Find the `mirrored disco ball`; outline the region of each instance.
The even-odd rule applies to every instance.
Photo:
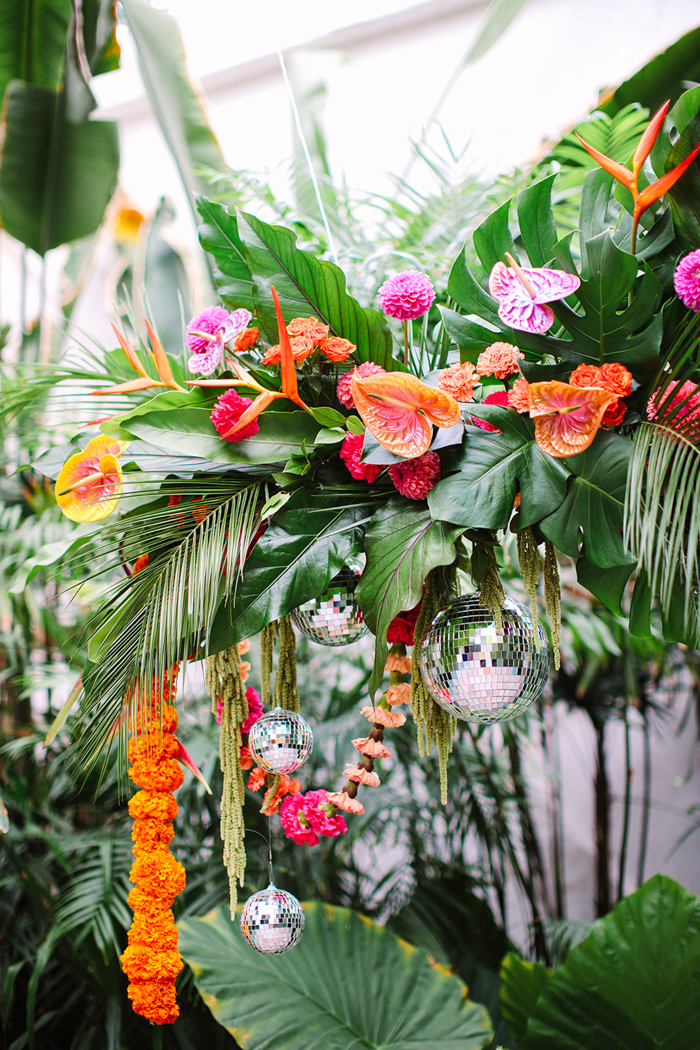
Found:
[[[550,664],[549,644],[542,625],[537,621],[538,645],[529,609],[506,597],[503,608],[503,632],[499,634],[489,612],[476,595],[467,595],[454,601],[435,616],[421,643],[421,669],[426,686],[437,703],[458,718],[483,724],[513,719],[541,695],[547,680]]]
[[[312,751],[313,745],[313,733],[307,722],[298,714],[276,707],[274,710],[260,717],[250,730],[248,745],[257,765],[266,772],[276,774],[288,774],[298,769],[305,763]]]
[[[255,950],[264,954],[280,954],[295,946],[301,938],[305,923],[305,916],[299,901],[291,894],[277,888],[271,883],[267,888],[251,896],[243,906],[239,923],[242,934]]]
[[[352,559],[347,561],[340,573],[331,580],[325,592],[317,598],[303,604],[291,612],[292,623],[307,637],[320,644],[331,646],[345,645],[355,641],[367,633],[362,614],[354,599],[355,589],[362,573],[362,564]]]

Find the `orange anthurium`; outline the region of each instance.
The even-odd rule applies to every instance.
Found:
[[[667,101],[656,113],[645,130],[634,153],[632,160],[633,171],[629,170],[598,151],[587,143],[576,133],[577,138],[587,151],[605,170],[629,189],[634,201],[631,253],[635,254],[637,229],[642,213],[666,193],[684,173],[700,151],[700,142],[687,157],[668,173],[648,186],[640,192],[638,188],[638,178],[640,170],[650,153],[657,138],[670,103]]]
[[[427,385],[408,373],[393,372],[361,377],[355,372],[351,381],[351,390],[355,406],[367,428],[381,445],[394,454],[407,458],[416,458],[427,450],[432,440],[432,426],[449,427],[461,422],[460,406],[451,395],[442,390]]]
[[[169,360],[154,330],[148,321],[144,319],[151,341],[153,357],[160,380],[156,380],[150,377],[145,370],[137,353],[113,323],[112,326],[120,345],[133,369],[138,373],[139,378],[127,381],[123,383],[92,391],[92,395],[107,395],[119,393],[126,393],[153,387],[167,387],[184,392],[184,388],[175,381]]]
[[[127,447],[127,443],[100,434],[89,442],[84,450],[69,457],[60,472],[55,485],[55,498],[62,511],[69,519],[80,522],[93,522],[101,520],[111,514],[116,507],[122,487],[122,473],[118,460]]]
[[[598,388],[580,388],[554,380],[549,382],[531,383],[528,388],[529,415],[535,422],[535,441],[549,455],[555,458],[562,458],[580,453],[591,444],[598,430],[607,407],[618,398],[617,394]]]
[[[282,398],[291,400],[309,414],[310,410],[300,397],[298,390],[297,376],[289,337],[282,313],[278,295],[274,286],[270,286],[275,306],[279,332],[279,341],[281,352],[281,373],[282,389],[278,391],[268,389],[261,386],[248,370],[235,360],[230,360],[231,367],[239,378],[230,380],[223,379],[188,381],[188,385],[207,387],[232,387],[241,386],[259,391],[258,395],[234,426],[221,437],[228,438],[257,418],[274,400]]]

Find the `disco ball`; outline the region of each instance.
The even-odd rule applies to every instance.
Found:
[[[261,716],[254,724],[249,733],[248,746],[257,765],[267,773],[280,774],[288,774],[300,768],[310,756],[313,746],[313,733],[306,721],[299,714],[277,707],[270,712]]]
[[[295,946],[301,938],[305,923],[305,916],[300,903],[292,894],[277,888],[271,883],[267,888],[251,896],[243,906],[239,923],[241,932],[250,945],[257,951],[264,954],[281,954]]]
[[[354,593],[362,573],[362,564],[352,559],[346,562],[339,574],[332,579],[323,594],[311,601],[304,603],[291,612],[292,623],[307,637],[320,644],[331,646],[345,645],[355,641],[368,633],[362,614],[354,599]]]
[[[483,724],[515,718],[542,694],[549,673],[550,653],[547,636],[537,620],[537,639],[530,611],[512,599],[505,598],[502,614],[503,631],[497,634],[494,620],[477,595],[467,595],[459,598],[440,611],[432,621],[421,643],[420,664],[426,686],[437,703],[458,718]]]

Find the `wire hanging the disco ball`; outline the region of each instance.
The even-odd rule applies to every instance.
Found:
[[[250,945],[259,953],[275,955],[284,953],[296,945],[301,938],[305,923],[305,916],[300,903],[293,895],[276,887],[271,883],[267,888],[251,896],[243,905],[239,923],[241,932]]]
[[[300,768],[307,760],[313,750],[313,733],[307,722],[297,713],[277,707],[270,712],[261,716],[253,725],[249,734],[248,744],[252,756],[259,767],[267,773],[278,774],[288,774]]]
[[[455,600],[437,614],[428,628],[421,643],[420,664],[426,686],[437,703],[458,718],[482,724],[508,720],[517,716],[541,695],[549,674],[550,652],[547,637],[539,621],[534,626],[529,610],[509,597],[504,600],[502,611],[502,632],[498,633],[492,616],[477,595],[466,595]]]
[[[324,593],[315,599],[304,603],[291,612],[291,621],[308,638],[320,644],[331,646],[345,645],[355,641],[364,636],[368,630],[363,620],[363,616],[354,598],[355,589],[362,574],[362,564],[351,558],[330,582]]]

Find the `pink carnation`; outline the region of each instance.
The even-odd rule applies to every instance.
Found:
[[[697,249],[680,260],[674,274],[674,284],[676,292],[685,306],[695,312],[700,311],[700,249]]]
[[[494,404],[508,407],[509,401],[508,393],[505,391],[496,391],[483,400],[482,404]],[[490,423],[475,416],[472,416],[472,423],[479,428],[498,433],[502,433],[499,429]]]
[[[441,476],[440,460],[437,453],[428,451],[417,458],[394,464],[390,466],[388,471],[390,478],[401,495],[414,500],[424,500]]]
[[[425,274],[417,270],[407,270],[390,278],[379,288],[379,297],[382,310],[389,316],[405,321],[415,319],[426,313],[430,308],[435,298],[435,293],[429,277]]]
[[[361,458],[364,442],[364,435],[356,435],[349,432],[344,440],[340,451],[340,455],[351,475],[358,480],[375,481],[382,469],[381,465],[366,464],[361,462]]]
[[[259,428],[257,419],[253,420],[236,433],[229,435],[229,431],[234,427],[252,402],[250,398],[240,397],[234,389],[225,392],[218,400],[211,415],[211,419],[218,433],[227,440],[233,442],[238,442],[251,437],[258,433]]]
[[[312,846],[318,844],[319,838],[311,826],[304,812],[305,798],[302,792],[286,796],[280,807],[280,817],[283,829],[287,838],[292,838],[296,844],[306,844]]]
[[[306,792],[303,809],[304,815],[313,829],[318,835],[326,837],[334,837],[346,833],[347,827],[343,818],[337,815],[329,816],[324,806],[329,805],[328,800],[329,793],[323,789]]]
[[[385,370],[372,362],[364,362],[354,370],[347,373],[339,379],[336,389],[336,395],[340,403],[349,410],[355,407],[351,391],[351,381],[354,374],[363,377],[386,372]]]
[[[246,691],[246,698],[248,705],[249,714],[246,720],[241,726],[241,733],[249,733],[252,727],[262,715],[263,711],[262,703],[258,693],[253,687],[248,687]]]

